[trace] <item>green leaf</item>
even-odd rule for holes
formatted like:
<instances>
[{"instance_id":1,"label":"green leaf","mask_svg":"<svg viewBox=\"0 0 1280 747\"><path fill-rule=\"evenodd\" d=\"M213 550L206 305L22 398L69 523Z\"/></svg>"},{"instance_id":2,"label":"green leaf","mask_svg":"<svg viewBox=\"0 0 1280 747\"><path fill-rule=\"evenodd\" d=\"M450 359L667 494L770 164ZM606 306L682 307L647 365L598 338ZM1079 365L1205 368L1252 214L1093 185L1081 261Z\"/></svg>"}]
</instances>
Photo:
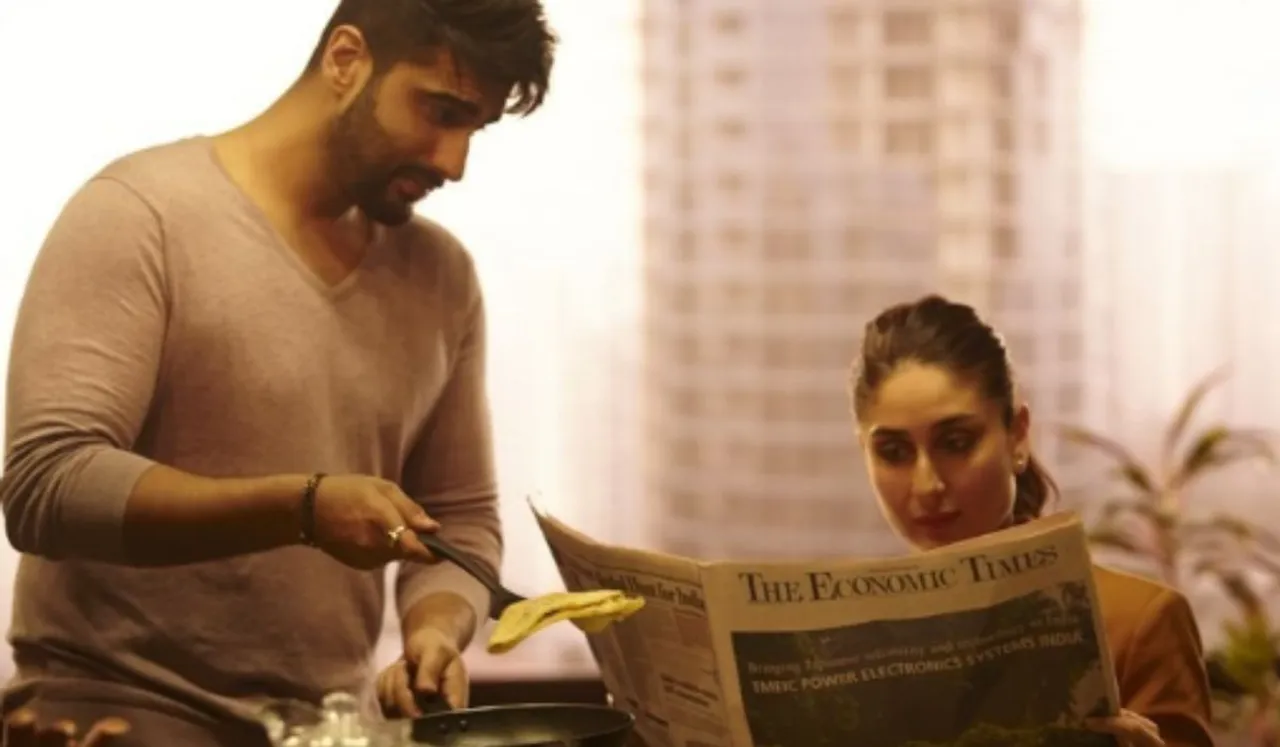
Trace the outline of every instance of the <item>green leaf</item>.
<instances>
[{"instance_id":1,"label":"green leaf","mask_svg":"<svg viewBox=\"0 0 1280 747\"><path fill-rule=\"evenodd\" d=\"M1106 455L1116 463L1117 473L1122 477L1141 494L1153 494L1159 492L1148 470L1137 457L1117 441L1079 427L1067 427L1062 430L1062 435L1067 441L1096 450Z\"/></svg>"},{"instance_id":2,"label":"green leaf","mask_svg":"<svg viewBox=\"0 0 1280 747\"><path fill-rule=\"evenodd\" d=\"M1228 375L1226 366L1222 366L1208 374L1194 386L1183 401L1165 433L1162 456L1166 471L1173 467L1177 446L1181 442L1195 412L1211 390L1224 382Z\"/></svg>"},{"instance_id":3,"label":"green leaf","mask_svg":"<svg viewBox=\"0 0 1280 747\"><path fill-rule=\"evenodd\" d=\"M1260 621L1265 621L1266 615L1262 600L1238 569L1217 573L1219 583L1227 596L1240 608L1251 627L1251 633L1257 633L1255 629Z\"/></svg>"},{"instance_id":4,"label":"green leaf","mask_svg":"<svg viewBox=\"0 0 1280 747\"><path fill-rule=\"evenodd\" d=\"M1280 552L1280 539L1267 529L1239 517L1225 514L1218 514L1208 519L1186 520L1182 522L1181 530L1187 539L1210 539L1221 536L1240 544L1250 544L1269 551Z\"/></svg>"},{"instance_id":5,"label":"green leaf","mask_svg":"<svg viewBox=\"0 0 1280 747\"><path fill-rule=\"evenodd\" d=\"M1255 548L1254 550L1248 553L1248 561L1252 567L1264 572L1274 579L1280 580L1280 562L1268 553Z\"/></svg>"},{"instance_id":6,"label":"green leaf","mask_svg":"<svg viewBox=\"0 0 1280 747\"><path fill-rule=\"evenodd\" d=\"M1117 550L1130 554L1144 557L1148 557L1148 551L1125 531L1118 527L1109 527L1103 526L1091 529L1087 534L1087 539L1089 543L1106 549Z\"/></svg>"},{"instance_id":7,"label":"green leaf","mask_svg":"<svg viewBox=\"0 0 1280 747\"><path fill-rule=\"evenodd\" d=\"M1113 525L1131 516L1136 516L1143 519L1149 519L1149 506L1131 497L1109 499L1101 504L1101 509L1096 520L1098 524Z\"/></svg>"},{"instance_id":8,"label":"green leaf","mask_svg":"<svg viewBox=\"0 0 1280 747\"><path fill-rule=\"evenodd\" d=\"M1272 690L1277 652L1277 638L1264 615L1246 615L1243 620L1224 623L1225 642L1219 652L1219 659L1228 675L1255 696L1264 696Z\"/></svg>"},{"instance_id":9,"label":"green leaf","mask_svg":"<svg viewBox=\"0 0 1280 747\"><path fill-rule=\"evenodd\" d=\"M1236 463L1253 460L1261 460L1274 464L1279 462L1275 448L1275 436L1265 431L1250 429L1234 429L1221 425L1207 429L1201 433L1188 449L1177 471L1170 481L1170 488L1180 490L1196 478L1210 470L1225 467Z\"/></svg>"}]
</instances>

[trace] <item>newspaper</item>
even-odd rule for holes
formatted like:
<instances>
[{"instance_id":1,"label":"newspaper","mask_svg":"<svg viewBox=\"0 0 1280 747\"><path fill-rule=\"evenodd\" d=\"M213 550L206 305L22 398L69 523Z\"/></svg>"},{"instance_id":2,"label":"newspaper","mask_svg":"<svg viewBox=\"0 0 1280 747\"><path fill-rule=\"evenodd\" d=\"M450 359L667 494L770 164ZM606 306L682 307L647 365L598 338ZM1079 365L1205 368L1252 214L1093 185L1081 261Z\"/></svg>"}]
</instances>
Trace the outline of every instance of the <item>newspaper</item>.
<instances>
[{"instance_id":1,"label":"newspaper","mask_svg":"<svg viewBox=\"0 0 1280 747\"><path fill-rule=\"evenodd\" d=\"M1118 713L1117 687L1101 620L1084 530L1076 514L1063 513L945 548L890 559L793 562L700 561L600 543L534 509L567 589L614 588L644 595L647 606L631 618L587 639L615 705L636 714L639 735L648 747L927 747L937 745L1107 745L1113 740L1078 728L1081 718Z\"/></svg>"}]
</instances>

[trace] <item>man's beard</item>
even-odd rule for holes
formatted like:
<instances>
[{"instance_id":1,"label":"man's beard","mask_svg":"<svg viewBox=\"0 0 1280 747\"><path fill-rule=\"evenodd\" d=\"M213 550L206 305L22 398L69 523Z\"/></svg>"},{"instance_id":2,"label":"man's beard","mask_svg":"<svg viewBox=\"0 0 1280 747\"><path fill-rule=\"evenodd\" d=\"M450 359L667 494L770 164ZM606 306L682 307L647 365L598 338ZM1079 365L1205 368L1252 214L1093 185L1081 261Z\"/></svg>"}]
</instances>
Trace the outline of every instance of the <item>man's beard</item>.
<instances>
[{"instance_id":1,"label":"man's beard","mask_svg":"<svg viewBox=\"0 0 1280 747\"><path fill-rule=\"evenodd\" d=\"M329 160L337 182L347 198L371 220L390 227L403 225L412 218L414 202L404 198L392 189L392 183L398 178L409 178L435 189L441 181L438 176L419 166L398 161L390 138L375 117L374 79L369 81L349 108L338 116L331 128L329 140Z\"/></svg>"}]
</instances>

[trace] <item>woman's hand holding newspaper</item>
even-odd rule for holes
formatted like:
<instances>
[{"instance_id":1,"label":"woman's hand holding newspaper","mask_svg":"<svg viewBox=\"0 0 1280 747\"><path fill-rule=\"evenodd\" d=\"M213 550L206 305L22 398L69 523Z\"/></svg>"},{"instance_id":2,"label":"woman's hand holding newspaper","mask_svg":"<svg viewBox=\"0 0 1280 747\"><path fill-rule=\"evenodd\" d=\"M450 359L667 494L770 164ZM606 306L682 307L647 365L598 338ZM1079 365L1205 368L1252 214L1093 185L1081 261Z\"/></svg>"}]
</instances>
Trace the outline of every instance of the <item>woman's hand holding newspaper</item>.
<instances>
[{"instance_id":1,"label":"woman's hand holding newspaper","mask_svg":"<svg viewBox=\"0 0 1280 747\"><path fill-rule=\"evenodd\" d=\"M1118 716L1090 719L1086 726L1095 731L1111 734L1117 738L1122 747L1165 747L1165 741L1161 738L1158 726L1148 718L1127 709L1122 709Z\"/></svg>"}]
</instances>

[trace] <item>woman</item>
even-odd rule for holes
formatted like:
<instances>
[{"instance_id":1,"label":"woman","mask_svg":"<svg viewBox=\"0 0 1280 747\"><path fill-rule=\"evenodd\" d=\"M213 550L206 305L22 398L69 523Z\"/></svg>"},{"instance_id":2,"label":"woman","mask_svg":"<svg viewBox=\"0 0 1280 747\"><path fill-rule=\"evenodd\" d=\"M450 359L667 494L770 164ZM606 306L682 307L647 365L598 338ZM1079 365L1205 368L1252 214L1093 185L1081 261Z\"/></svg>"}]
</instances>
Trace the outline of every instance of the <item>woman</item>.
<instances>
[{"instance_id":1,"label":"woman","mask_svg":"<svg viewBox=\"0 0 1280 747\"><path fill-rule=\"evenodd\" d=\"M969 307L933 296L889 308L868 324L851 388L860 441L883 513L902 538L921 550L968 539L1040 516L1057 488L1029 449L1030 410L1015 400L1013 378L1007 353L998 335ZM1112 734L1128 747L1210 747L1210 696L1198 628L1186 599L1176 591L1146 579L1097 567L1094 574L1102 615L1118 681L1122 708L1118 716L1090 722L1090 728Z\"/></svg>"}]
</instances>

